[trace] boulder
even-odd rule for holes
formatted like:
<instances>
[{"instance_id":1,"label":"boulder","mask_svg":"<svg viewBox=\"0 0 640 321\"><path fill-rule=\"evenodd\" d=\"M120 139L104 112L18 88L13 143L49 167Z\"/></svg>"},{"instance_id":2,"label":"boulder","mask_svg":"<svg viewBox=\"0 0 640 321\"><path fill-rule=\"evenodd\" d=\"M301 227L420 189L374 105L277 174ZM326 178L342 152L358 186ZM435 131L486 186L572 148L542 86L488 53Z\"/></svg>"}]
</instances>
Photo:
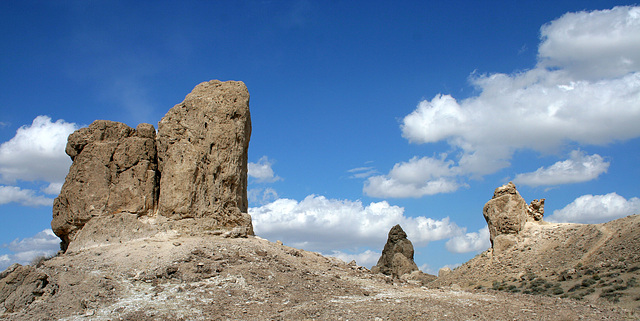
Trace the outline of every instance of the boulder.
<instances>
[{"instance_id":1,"label":"boulder","mask_svg":"<svg viewBox=\"0 0 640 321\"><path fill-rule=\"evenodd\" d=\"M159 169L162 174L160 181L159 214L174 220L189 218L204 219L203 223L208 229L223 228L244 228L247 234L253 234L251 219L248 213L247 186L247 154L251 131L248 90L244 83L232 81L224 82L214 80L198 84L183 102L173 107L159 122L157 143L158 149Z\"/></svg>"},{"instance_id":2,"label":"boulder","mask_svg":"<svg viewBox=\"0 0 640 321\"><path fill-rule=\"evenodd\" d=\"M438 278L437 277L433 275L426 273L423 272L419 270L416 270L409 273L406 273L401 276L400 279L422 286L426 285L431 282Z\"/></svg>"},{"instance_id":3,"label":"boulder","mask_svg":"<svg viewBox=\"0 0 640 321\"><path fill-rule=\"evenodd\" d=\"M438 273L438 277L444 277L452 273L452 272L451 268L447 267L443 267L439 269Z\"/></svg>"},{"instance_id":4,"label":"boulder","mask_svg":"<svg viewBox=\"0 0 640 321\"><path fill-rule=\"evenodd\" d=\"M403 230L400 225L393 226L388 235L388 239L385 245L381 256L376 265L371 269L375 273L381 273L395 277L400 277L405 274L410 273L414 271L418 271L418 267L414 261L414 249L411 241L407 239L407 235Z\"/></svg>"},{"instance_id":5,"label":"boulder","mask_svg":"<svg viewBox=\"0 0 640 321\"><path fill-rule=\"evenodd\" d=\"M516 234L522 230L528 218L527 205L516 189L516 187L511 181L509 183L495 189L494 194L492 199L486 203L483 209L483 214L488 226L490 234L490 239L493 247L496 236L503 234Z\"/></svg>"},{"instance_id":6,"label":"boulder","mask_svg":"<svg viewBox=\"0 0 640 321\"><path fill-rule=\"evenodd\" d=\"M104 215L123 212L141 215L152 213L156 210L158 199L158 186L159 176L155 143L155 128L149 124L141 124L134 129L122 123L104 120L96 120L88 127L77 130L69 136L66 151L73 161L59 196L54 200L53 209L52 229L62 240L62 248L66 249L70 242L74 240L77 233L90 219Z\"/></svg>"}]
</instances>

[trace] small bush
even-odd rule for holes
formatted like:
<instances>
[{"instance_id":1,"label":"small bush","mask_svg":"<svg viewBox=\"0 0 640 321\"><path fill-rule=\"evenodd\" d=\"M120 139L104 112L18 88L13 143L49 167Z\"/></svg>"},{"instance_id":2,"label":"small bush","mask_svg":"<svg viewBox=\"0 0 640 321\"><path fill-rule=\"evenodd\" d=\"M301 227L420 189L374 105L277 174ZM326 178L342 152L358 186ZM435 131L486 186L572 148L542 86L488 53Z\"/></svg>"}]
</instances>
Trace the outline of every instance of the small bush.
<instances>
[{"instance_id":1,"label":"small bush","mask_svg":"<svg viewBox=\"0 0 640 321\"><path fill-rule=\"evenodd\" d=\"M584 279L581 284L583 288L584 287L589 287L597 282L592 278L588 279Z\"/></svg>"},{"instance_id":2,"label":"small bush","mask_svg":"<svg viewBox=\"0 0 640 321\"><path fill-rule=\"evenodd\" d=\"M629 287L621 285L616 285L615 287L614 285L614 290L616 291L621 290L619 291L625 290Z\"/></svg>"},{"instance_id":3,"label":"small bush","mask_svg":"<svg viewBox=\"0 0 640 321\"><path fill-rule=\"evenodd\" d=\"M575 285L568 290L568 292L574 292L582 287L580 284L577 284Z\"/></svg>"},{"instance_id":4,"label":"small bush","mask_svg":"<svg viewBox=\"0 0 640 321\"><path fill-rule=\"evenodd\" d=\"M540 278L533 280L531 283L531 287L537 287L545 285L547 283L545 279L541 279Z\"/></svg>"},{"instance_id":5,"label":"small bush","mask_svg":"<svg viewBox=\"0 0 640 321\"><path fill-rule=\"evenodd\" d=\"M40 267L46 261L51 258L44 255L41 255L34 258L29 265L33 266L34 267Z\"/></svg>"},{"instance_id":6,"label":"small bush","mask_svg":"<svg viewBox=\"0 0 640 321\"><path fill-rule=\"evenodd\" d=\"M570 297L571 298L577 300L583 300L583 297L580 295L575 294Z\"/></svg>"},{"instance_id":7,"label":"small bush","mask_svg":"<svg viewBox=\"0 0 640 321\"><path fill-rule=\"evenodd\" d=\"M599 297L604 298L613 303L617 303L620 301L620 297L624 294L617 292L611 292L607 293L601 293Z\"/></svg>"}]
</instances>

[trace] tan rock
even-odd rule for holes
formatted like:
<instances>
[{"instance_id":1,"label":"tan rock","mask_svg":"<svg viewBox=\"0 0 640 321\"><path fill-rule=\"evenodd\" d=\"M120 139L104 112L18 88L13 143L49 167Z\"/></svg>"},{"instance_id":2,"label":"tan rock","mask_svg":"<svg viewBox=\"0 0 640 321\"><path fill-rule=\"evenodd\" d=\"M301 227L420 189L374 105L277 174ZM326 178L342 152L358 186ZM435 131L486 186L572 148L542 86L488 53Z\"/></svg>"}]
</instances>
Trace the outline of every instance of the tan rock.
<instances>
[{"instance_id":1,"label":"tan rock","mask_svg":"<svg viewBox=\"0 0 640 321\"><path fill-rule=\"evenodd\" d=\"M528 212L530 219L530 220L537 221L542 221L544 214L544 207L545 199L534 199L528 207Z\"/></svg>"},{"instance_id":2,"label":"tan rock","mask_svg":"<svg viewBox=\"0 0 640 321\"><path fill-rule=\"evenodd\" d=\"M229 237L240 237L253 234L251 219L248 213L247 186L247 153L251 130L248 89L242 82L222 82L215 80L199 84L182 102L171 109L159 123L158 137L153 125L141 124L135 129L118 122L99 120L69 135L66 151L73 161L60 194L53 203L52 229L62 240L62 248L76 250L116 241L120 242L152 236L156 233L172 230L182 233L215 233Z\"/></svg>"},{"instance_id":3,"label":"tan rock","mask_svg":"<svg viewBox=\"0 0 640 321\"><path fill-rule=\"evenodd\" d=\"M395 225L390 231L388 235L388 239L385 245L381 256L376 265L371 269L375 273L381 273L398 277L418 270L418 268L414 261L414 249L411 241L407 239L407 235L399 225Z\"/></svg>"},{"instance_id":4,"label":"tan rock","mask_svg":"<svg viewBox=\"0 0 640 321\"><path fill-rule=\"evenodd\" d=\"M66 151L73 161L60 194L54 201L53 210L52 229L62 240L64 250L75 237L76 233L92 218L108 214L123 212L142 215L154 212L157 206L159 174L157 170L157 161L155 143L155 129L150 124L140 124L136 130L122 123L103 120L97 120L87 127L78 130L69 136Z\"/></svg>"},{"instance_id":5,"label":"tan rock","mask_svg":"<svg viewBox=\"0 0 640 321\"><path fill-rule=\"evenodd\" d=\"M516 234L523 229L528 217L528 208L526 203L516 189L515 185L511 181L509 183L497 188L494 192L493 198L484 205L483 212L484 217L487 222L490 234L490 239L493 247L496 236L503 234Z\"/></svg>"},{"instance_id":6,"label":"tan rock","mask_svg":"<svg viewBox=\"0 0 640 321\"><path fill-rule=\"evenodd\" d=\"M247 154L251 131L251 125L249 107L249 93L244 83L232 81L224 82L214 80L198 84L183 102L173 107L159 123L157 143L158 148L159 166L162 176L160 181L159 214L174 220L189 218L206 219L206 224L210 229L244 227L248 234L253 234L251 219L247 212L248 208L247 191Z\"/></svg>"},{"instance_id":7,"label":"tan rock","mask_svg":"<svg viewBox=\"0 0 640 321\"><path fill-rule=\"evenodd\" d=\"M10 267L9 271L5 276L0 279L0 305L9 313L22 310L28 306L36 299L54 293L56 287L54 284L50 284L48 275L42 272L38 271L33 267L29 266L14 265Z\"/></svg>"},{"instance_id":8,"label":"tan rock","mask_svg":"<svg viewBox=\"0 0 640 321\"><path fill-rule=\"evenodd\" d=\"M429 283L436 279L437 277L433 275L425 273L419 270L415 270L411 272L403 274L400 278L400 279L405 280L410 282L421 286Z\"/></svg>"},{"instance_id":9,"label":"tan rock","mask_svg":"<svg viewBox=\"0 0 640 321\"><path fill-rule=\"evenodd\" d=\"M452 271L451 268L447 267L442 267L444 268L440 268L438 272L438 277L444 277L448 275L453 272Z\"/></svg>"}]
</instances>

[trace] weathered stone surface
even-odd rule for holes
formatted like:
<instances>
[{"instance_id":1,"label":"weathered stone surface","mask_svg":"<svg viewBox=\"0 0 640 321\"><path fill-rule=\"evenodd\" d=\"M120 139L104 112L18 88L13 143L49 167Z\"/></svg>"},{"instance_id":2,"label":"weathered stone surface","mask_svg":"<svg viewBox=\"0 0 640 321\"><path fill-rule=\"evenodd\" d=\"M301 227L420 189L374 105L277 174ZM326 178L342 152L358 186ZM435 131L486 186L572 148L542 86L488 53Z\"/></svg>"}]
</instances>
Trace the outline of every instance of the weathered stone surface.
<instances>
[{"instance_id":1,"label":"weathered stone surface","mask_svg":"<svg viewBox=\"0 0 640 321\"><path fill-rule=\"evenodd\" d=\"M31 304L35 299L55 292L56 287L49 282L47 274L37 271L34 267L15 264L9 268L0 280L0 304L4 307L5 311L10 313L16 311L22 310Z\"/></svg>"},{"instance_id":2,"label":"weathered stone surface","mask_svg":"<svg viewBox=\"0 0 640 321\"><path fill-rule=\"evenodd\" d=\"M445 277L451 273L453 273L452 272L451 268L447 267L443 267L439 269L438 273L438 277Z\"/></svg>"},{"instance_id":3,"label":"weathered stone surface","mask_svg":"<svg viewBox=\"0 0 640 321\"><path fill-rule=\"evenodd\" d=\"M199 84L182 102L171 109L159 123L157 144L158 148L159 168L162 174L160 182L159 214L174 220L187 218L208 219L210 228L229 228L242 227L246 229L248 234L253 234L251 219L247 212L248 208L247 191L247 153L251 130L249 106L249 93L244 83L231 81L225 82L215 80Z\"/></svg>"},{"instance_id":4,"label":"weathered stone surface","mask_svg":"<svg viewBox=\"0 0 640 321\"><path fill-rule=\"evenodd\" d=\"M68 246L67 251L74 252L80 250L114 242L124 242L142 238L150 237L160 232L167 232L170 227L166 220L158 219L157 216L138 216L138 214L123 212L120 213L106 214L94 217L85 224L77 233L74 239Z\"/></svg>"},{"instance_id":5,"label":"weathered stone surface","mask_svg":"<svg viewBox=\"0 0 640 321\"><path fill-rule=\"evenodd\" d=\"M90 219L103 215L123 212L143 215L154 212L157 206L159 174L157 170L157 157L155 143L155 129L150 124L139 124L136 130L122 123L103 120L97 120L87 127L78 130L69 136L66 151L73 161L60 194L54 201L53 212L52 229L62 240L63 249L74 239L76 234Z\"/></svg>"},{"instance_id":6,"label":"weathered stone surface","mask_svg":"<svg viewBox=\"0 0 640 321\"><path fill-rule=\"evenodd\" d=\"M494 194L492 199L486 203L483 209L483 214L488 226L490 234L490 238L493 248L495 239L498 235L507 234L516 234L522 230L528 218L528 208L526 203L516 189L515 185L511 181L509 183L495 189Z\"/></svg>"},{"instance_id":7,"label":"weathered stone surface","mask_svg":"<svg viewBox=\"0 0 640 321\"><path fill-rule=\"evenodd\" d=\"M222 82L214 80L199 84L182 102L171 109L159 123L158 137L153 125L141 124L135 129L118 122L99 120L69 135L66 151L73 161L60 194L54 202L52 228L62 240L62 249L76 250L116 241L127 241L173 230L181 233L216 232L228 237L241 237L253 233L251 218L248 213L247 186L247 155L251 129L248 91L243 82Z\"/></svg>"},{"instance_id":8,"label":"weathered stone surface","mask_svg":"<svg viewBox=\"0 0 640 321\"><path fill-rule=\"evenodd\" d=\"M423 272L419 270L414 270L414 271L407 273L403 274L400 278L401 279L421 286L426 285L431 282L438 278L434 275L428 274Z\"/></svg>"},{"instance_id":9,"label":"weathered stone surface","mask_svg":"<svg viewBox=\"0 0 640 321\"><path fill-rule=\"evenodd\" d=\"M376 265L372 268L372 272L377 273L381 273L398 277L418 270L418 268L414 261L414 249L411 241L407 239L407 235L399 225L392 227L388 235L388 239L385 245L381 256Z\"/></svg>"},{"instance_id":10,"label":"weathered stone surface","mask_svg":"<svg viewBox=\"0 0 640 321\"><path fill-rule=\"evenodd\" d=\"M537 221L542 221L544 214L544 207L545 199L534 199L528 207L527 209L530 220Z\"/></svg>"}]
</instances>

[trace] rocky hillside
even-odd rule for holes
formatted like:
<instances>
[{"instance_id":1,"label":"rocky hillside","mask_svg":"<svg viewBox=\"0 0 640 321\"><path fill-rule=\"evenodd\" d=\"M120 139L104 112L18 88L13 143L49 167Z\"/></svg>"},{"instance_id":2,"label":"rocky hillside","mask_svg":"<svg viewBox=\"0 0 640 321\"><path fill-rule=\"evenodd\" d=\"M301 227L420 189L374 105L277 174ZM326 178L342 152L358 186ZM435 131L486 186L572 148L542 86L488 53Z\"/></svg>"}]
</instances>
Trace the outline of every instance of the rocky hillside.
<instances>
[{"instance_id":1,"label":"rocky hillside","mask_svg":"<svg viewBox=\"0 0 640 321\"><path fill-rule=\"evenodd\" d=\"M225 238L221 236L194 236L160 233L152 237L119 244L109 244L59 256L42 262L36 267L16 267L0 281L0 299L5 309L0 318L7 320L306 320L554 320L599 319L618 320L637 317L628 311L605 304L585 304L575 300L507 293L489 290L462 290L457 286L429 289L416 282L397 279L328 257L250 236L246 238Z\"/></svg>"},{"instance_id":2,"label":"rocky hillside","mask_svg":"<svg viewBox=\"0 0 640 321\"><path fill-rule=\"evenodd\" d=\"M446 286L456 284L466 289L484 289L488 288L513 293L538 294L590 302L609 302L638 311L640 307L640 215L635 215L601 224L558 224L532 220L525 221L517 231L495 236L492 247L450 273L443 275L429 286L433 287ZM490 200L485 209L493 204ZM488 218L489 226L494 223Z\"/></svg>"}]
</instances>

